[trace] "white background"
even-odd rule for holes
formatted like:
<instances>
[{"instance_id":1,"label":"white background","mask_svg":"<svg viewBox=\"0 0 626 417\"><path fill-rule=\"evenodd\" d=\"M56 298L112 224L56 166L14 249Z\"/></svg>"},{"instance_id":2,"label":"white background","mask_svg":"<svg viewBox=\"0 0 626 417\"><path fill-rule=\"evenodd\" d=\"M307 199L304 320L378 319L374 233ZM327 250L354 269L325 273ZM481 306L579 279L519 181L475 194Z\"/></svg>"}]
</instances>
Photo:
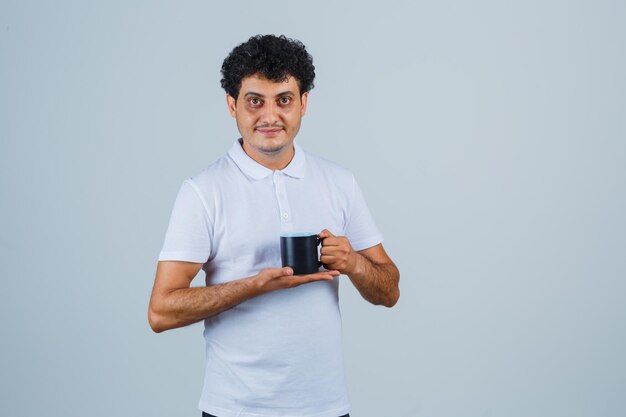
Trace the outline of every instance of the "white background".
<instances>
[{"instance_id":1,"label":"white background","mask_svg":"<svg viewBox=\"0 0 626 417\"><path fill-rule=\"evenodd\" d=\"M204 357L201 324L155 336L147 325L147 307L158 255L176 193L182 181L224 154L238 135L219 84L221 62L232 48L256 33L284 34L302 40L315 59L317 77L298 141L305 148L353 170L385 239L385 246L401 271L401 300L393 310L367 305L343 276L341 290L346 362L354 417L618 416L626 414L626 302L626 6L620 1L414 1L220 2L197 1L39 2L1 0L0 5L0 326L0 416L197 416Z\"/></svg>"}]
</instances>

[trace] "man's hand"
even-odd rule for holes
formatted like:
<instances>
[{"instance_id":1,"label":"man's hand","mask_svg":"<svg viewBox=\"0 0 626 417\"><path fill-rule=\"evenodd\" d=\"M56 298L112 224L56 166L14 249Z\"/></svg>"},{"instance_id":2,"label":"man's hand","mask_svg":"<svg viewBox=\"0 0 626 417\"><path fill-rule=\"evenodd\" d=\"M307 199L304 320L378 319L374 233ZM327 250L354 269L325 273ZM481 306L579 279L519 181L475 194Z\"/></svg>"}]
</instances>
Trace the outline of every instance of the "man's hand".
<instances>
[{"instance_id":1,"label":"man's hand","mask_svg":"<svg viewBox=\"0 0 626 417\"><path fill-rule=\"evenodd\" d=\"M348 239L343 236L334 236L329 230L325 229L317 236L322 240L322 244L320 260L327 269L337 270L344 274L349 275L354 272L358 261L358 255L353 249Z\"/></svg>"},{"instance_id":2,"label":"man's hand","mask_svg":"<svg viewBox=\"0 0 626 417\"><path fill-rule=\"evenodd\" d=\"M335 236L325 228L318 236L322 241L321 255L320 259L326 268L336 270L348 276L361 295L371 303L391 307L396 304L400 294L399 289L399 271L387 254L380 243L369 248L358 251L354 251L348 239L342 236Z\"/></svg>"},{"instance_id":3,"label":"man's hand","mask_svg":"<svg viewBox=\"0 0 626 417\"><path fill-rule=\"evenodd\" d=\"M273 291L298 286L310 282L332 280L341 273L338 271L324 271L312 274L294 276L292 268L266 268L252 276L205 287L190 287L191 282L199 271L203 264L177 261L162 261L158 263L156 278L149 307L149 322L154 332L159 332L188 325L215 315L227 310L251 298Z\"/></svg>"},{"instance_id":4,"label":"man's hand","mask_svg":"<svg viewBox=\"0 0 626 417\"><path fill-rule=\"evenodd\" d=\"M317 281L327 281L333 279L341 273L337 270L321 271L313 274L299 275L294 275L293 269L288 266L283 268L266 268L260 271L254 278L261 292L263 293L281 289L292 288L304 284Z\"/></svg>"}]
</instances>

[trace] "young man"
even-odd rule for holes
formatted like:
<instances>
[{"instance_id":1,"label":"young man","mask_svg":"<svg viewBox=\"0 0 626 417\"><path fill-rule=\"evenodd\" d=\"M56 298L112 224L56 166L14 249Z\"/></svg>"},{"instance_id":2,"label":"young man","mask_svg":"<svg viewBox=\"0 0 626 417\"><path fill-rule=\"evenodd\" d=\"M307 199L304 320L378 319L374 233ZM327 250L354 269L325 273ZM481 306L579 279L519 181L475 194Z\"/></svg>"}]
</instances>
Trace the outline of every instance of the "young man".
<instances>
[{"instance_id":1,"label":"young man","mask_svg":"<svg viewBox=\"0 0 626 417\"><path fill-rule=\"evenodd\" d=\"M199 406L205 416L232 417L271 417L288 416L335 417L347 415L350 408L345 383L341 343L341 322L338 304L338 275L346 274L364 298L374 304L393 306L399 297L399 272L381 245L382 236L376 227L353 175L339 166L304 151L294 141L306 110L309 91L313 86L314 70L312 59L301 42L283 37L259 35L236 47L224 61L222 85L226 91L227 105L241 135L228 152L200 173L184 182L177 197L159 261L149 309L149 323L156 333L205 320L206 364L204 386ZM281 268L279 238L280 234L313 231L322 239L320 259L324 266L319 272L307 275L295 275L290 267ZM201 267L206 273L206 287L189 287Z\"/></svg>"}]
</instances>

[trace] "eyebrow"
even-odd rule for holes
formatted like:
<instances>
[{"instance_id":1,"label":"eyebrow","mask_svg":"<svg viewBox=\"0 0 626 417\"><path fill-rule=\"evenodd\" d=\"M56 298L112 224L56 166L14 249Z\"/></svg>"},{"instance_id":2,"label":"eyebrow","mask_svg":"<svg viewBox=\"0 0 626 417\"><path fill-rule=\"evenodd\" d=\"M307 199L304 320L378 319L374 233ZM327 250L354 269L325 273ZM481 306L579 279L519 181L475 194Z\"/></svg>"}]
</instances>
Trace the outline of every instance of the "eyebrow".
<instances>
[{"instance_id":1,"label":"eyebrow","mask_svg":"<svg viewBox=\"0 0 626 417\"><path fill-rule=\"evenodd\" d=\"M290 96L292 97L296 95L292 92L293 91L288 90L277 94L275 97L286 96ZM266 97L262 94L256 92L250 91L245 94L244 97L252 96L256 96L264 98Z\"/></svg>"}]
</instances>

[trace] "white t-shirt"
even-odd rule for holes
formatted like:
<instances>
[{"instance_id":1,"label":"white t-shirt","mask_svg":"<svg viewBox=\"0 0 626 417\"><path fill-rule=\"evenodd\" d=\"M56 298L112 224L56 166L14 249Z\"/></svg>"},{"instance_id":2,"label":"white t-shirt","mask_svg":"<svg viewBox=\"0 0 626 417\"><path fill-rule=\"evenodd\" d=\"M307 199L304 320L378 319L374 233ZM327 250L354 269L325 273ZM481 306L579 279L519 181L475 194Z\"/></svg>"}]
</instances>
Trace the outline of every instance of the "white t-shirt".
<instances>
[{"instance_id":1,"label":"white t-shirt","mask_svg":"<svg viewBox=\"0 0 626 417\"><path fill-rule=\"evenodd\" d=\"M338 236L347 236L354 250L363 250L382 242L382 236L374 223L357 183L349 171L324 159L305 152L296 144L294 157L286 169L273 171L257 163L244 152L239 139L227 153L196 176L183 182L176 200L159 261L173 260L203 263L207 285L222 283L254 275L264 268L281 266L279 235L286 233L309 232L317 234L326 228ZM201 410L222 417L335 417L348 413L350 409L344 374L341 340L341 321L338 303L338 278L332 281L316 282L289 289L275 291L246 301L205 321L206 359L204 386L199 404Z\"/></svg>"}]
</instances>

